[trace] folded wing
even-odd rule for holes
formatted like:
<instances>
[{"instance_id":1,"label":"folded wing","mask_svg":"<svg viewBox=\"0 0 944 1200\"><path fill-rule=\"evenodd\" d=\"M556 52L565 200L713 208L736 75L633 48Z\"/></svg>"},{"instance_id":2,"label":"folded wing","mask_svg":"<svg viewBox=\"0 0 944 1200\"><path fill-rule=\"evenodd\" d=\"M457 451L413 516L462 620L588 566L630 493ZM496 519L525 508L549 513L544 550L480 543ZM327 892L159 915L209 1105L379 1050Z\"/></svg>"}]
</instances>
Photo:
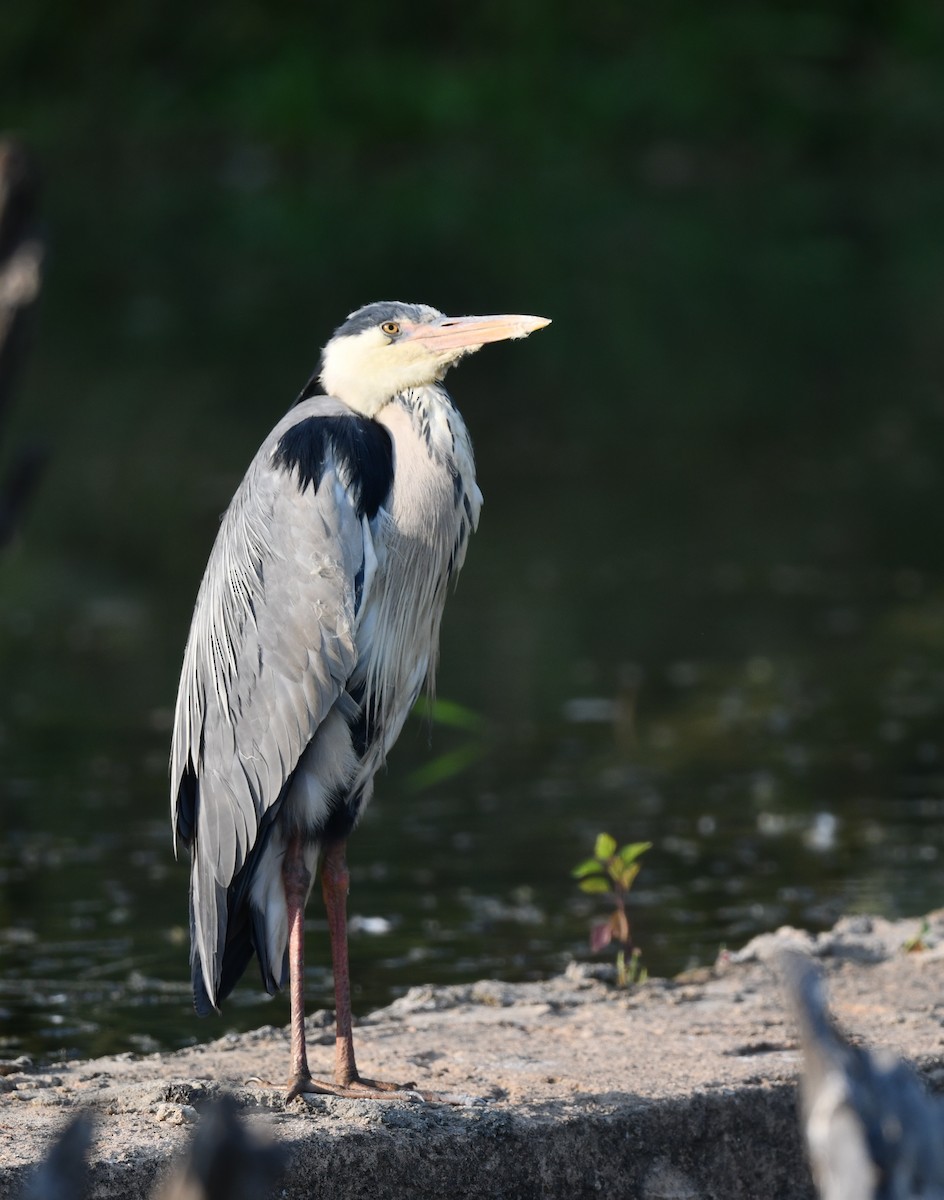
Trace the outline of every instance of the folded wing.
<instances>
[{"instance_id":1,"label":"folded wing","mask_svg":"<svg viewBox=\"0 0 944 1200\"><path fill-rule=\"evenodd\" d=\"M227 892L252 855L261 831L273 818L300 756L343 691L356 665L354 630L365 586L365 563L372 557L370 523L393 478L387 433L324 396L300 403L271 433L256 456L224 516L197 599L181 675L171 754L171 807L175 836L192 851L191 929L195 987L214 1006L217 1002L227 928Z\"/></svg>"}]
</instances>

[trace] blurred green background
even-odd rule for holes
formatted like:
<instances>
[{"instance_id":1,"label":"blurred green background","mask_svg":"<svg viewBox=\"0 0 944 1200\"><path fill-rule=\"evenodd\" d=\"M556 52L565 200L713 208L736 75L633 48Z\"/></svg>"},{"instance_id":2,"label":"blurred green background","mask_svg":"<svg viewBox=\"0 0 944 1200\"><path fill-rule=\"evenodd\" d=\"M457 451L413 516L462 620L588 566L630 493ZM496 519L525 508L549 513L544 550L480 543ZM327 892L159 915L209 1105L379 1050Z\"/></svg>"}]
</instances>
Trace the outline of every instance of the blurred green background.
<instances>
[{"instance_id":1,"label":"blurred green background","mask_svg":"<svg viewBox=\"0 0 944 1200\"><path fill-rule=\"evenodd\" d=\"M223 1018L197 1023L187 994L186 865L172 863L166 792L167 731L191 606L218 519L256 446L305 381L322 344L351 308L382 297L424 301L451 313L536 311L555 323L527 342L489 348L449 377L476 444L486 508L445 627L439 693L477 715L464 729L408 727L351 849L353 915L352 958L360 1012L416 982L545 975L585 948L593 906L568 877L603 828L622 841L652 839L629 911L649 970L674 971L786 919L818 929L846 910L918 914L940 899L944 670L944 352L944 11L939 4L587 3L376 4L34 2L5 12L0 47L0 128L22 137L42 163L49 256L36 339L0 449L0 464L28 440L49 446L49 469L15 543L0 560L0 973L1 1049L46 1054L164 1046L288 1016L286 1000L263 1002L253 967ZM331 1005L321 906L310 905L310 1003Z\"/></svg>"}]
</instances>

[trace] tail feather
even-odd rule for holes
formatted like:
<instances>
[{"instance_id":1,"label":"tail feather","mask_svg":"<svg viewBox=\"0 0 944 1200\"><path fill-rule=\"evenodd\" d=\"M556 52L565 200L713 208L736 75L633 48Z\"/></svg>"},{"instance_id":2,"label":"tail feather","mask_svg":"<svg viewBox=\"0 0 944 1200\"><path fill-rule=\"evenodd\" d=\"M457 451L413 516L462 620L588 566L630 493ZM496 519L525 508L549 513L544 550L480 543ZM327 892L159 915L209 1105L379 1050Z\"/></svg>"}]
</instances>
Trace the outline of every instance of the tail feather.
<instances>
[{"instance_id":1,"label":"tail feather","mask_svg":"<svg viewBox=\"0 0 944 1200\"><path fill-rule=\"evenodd\" d=\"M254 845L227 889L218 884L210 871L201 865L198 840L193 843L190 902L191 963L194 1005L197 1015L206 1016L217 1011L244 973L255 953L258 958L264 987L270 996L285 986L288 976L288 952L278 966L270 961L263 914L257 912L250 900L253 880L274 828L275 822L291 782L290 776L275 803L264 813ZM207 985L208 978L213 984L213 992Z\"/></svg>"}]
</instances>

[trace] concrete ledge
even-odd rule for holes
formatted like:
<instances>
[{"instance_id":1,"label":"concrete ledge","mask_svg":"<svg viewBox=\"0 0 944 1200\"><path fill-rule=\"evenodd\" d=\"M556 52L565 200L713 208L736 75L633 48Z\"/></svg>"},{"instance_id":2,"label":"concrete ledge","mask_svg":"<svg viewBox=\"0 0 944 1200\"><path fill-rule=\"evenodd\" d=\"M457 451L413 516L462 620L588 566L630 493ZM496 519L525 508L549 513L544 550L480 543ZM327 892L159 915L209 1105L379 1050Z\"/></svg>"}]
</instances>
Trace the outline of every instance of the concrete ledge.
<instances>
[{"instance_id":1,"label":"concrete ledge","mask_svg":"<svg viewBox=\"0 0 944 1200\"><path fill-rule=\"evenodd\" d=\"M918 953L902 949L921 924L852 917L818 938L788 930L759 939L715 968L621 993L582 966L546 983L513 985L489 981L465 987L420 988L360 1023L358 1057L365 1072L481 1099L459 1106L301 1098L286 1106L280 1089L246 1082L260 1076L281 1084L289 1063L287 1030L267 1028L173 1054L113 1057L0 1077L0 1200L17 1195L32 1165L42 1158L66 1116L81 1105L97 1114L91 1193L94 1197L143 1196L188 1142L201 1105L222 1088L234 1094L256 1131L286 1147L290 1166L276 1194L287 1198L532 1197L619 1195L654 1200L775 1196L782 1200L814 1195L797 1128L795 1081L800 1056L770 957L788 940L803 945L821 960L836 1017L850 1034L912 1060L934 1084L944 1084L944 913L936 913ZM330 1069L332 1033L324 1013L310 1018L313 1069Z\"/></svg>"}]
</instances>

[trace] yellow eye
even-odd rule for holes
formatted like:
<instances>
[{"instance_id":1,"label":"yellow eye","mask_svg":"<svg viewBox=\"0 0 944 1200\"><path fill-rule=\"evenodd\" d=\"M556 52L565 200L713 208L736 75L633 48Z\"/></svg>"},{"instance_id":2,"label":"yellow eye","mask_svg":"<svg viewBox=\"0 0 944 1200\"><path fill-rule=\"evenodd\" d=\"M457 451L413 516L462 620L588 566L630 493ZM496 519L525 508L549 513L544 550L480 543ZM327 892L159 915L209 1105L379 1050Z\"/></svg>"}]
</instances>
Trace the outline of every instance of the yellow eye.
<instances>
[{"instance_id":1,"label":"yellow eye","mask_svg":"<svg viewBox=\"0 0 944 1200\"><path fill-rule=\"evenodd\" d=\"M400 326L397 322L389 321L381 324L381 329L384 334L391 337L398 335L400 332Z\"/></svg>"}]
</instances>

